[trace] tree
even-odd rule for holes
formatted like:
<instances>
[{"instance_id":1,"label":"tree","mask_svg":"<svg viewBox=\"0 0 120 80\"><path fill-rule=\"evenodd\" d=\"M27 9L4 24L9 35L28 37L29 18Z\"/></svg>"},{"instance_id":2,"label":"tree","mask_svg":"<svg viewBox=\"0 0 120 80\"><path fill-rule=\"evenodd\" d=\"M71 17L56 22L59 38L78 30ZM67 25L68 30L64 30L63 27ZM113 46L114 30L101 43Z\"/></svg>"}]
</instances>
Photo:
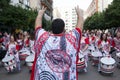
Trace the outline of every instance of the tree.
<instances>
[{"instance_id":1,"label":"tree","mask_svg":"<svg viewBox=\"0 0 120 80\"><path fill-rule=\"evenodd\" d=\"M113 0L112 4L110 5L109 6L106 10L105 13L105 19L107 28L118 27L120 26L120 0Z\"/></svg>"},{"instance_id":2,"label":"tree","mask_svg":"<svg viewBox=\"0 0 120 80\"><path fill-rule=\"evenodd\" d=\"M112 5L109 5L107 9L101 13L96 13L90 17L85 20L84 25L85 29L106 29L116 27L120 27L120 7L119 3L120 5L120 0L112 0L114 1L110 4Z\"/></svg>"},{"instance_id":3,"label":"tree","mask_svg":"<svg viewBox=\"0 0 120 80\"><path fill-rule=\"evenodd\" d=\"M9 4L10 2L10 0L0 0L0 23L5 25L8 26L11 31L15 30L16 29L28 30L32 30L33 32L34 28L35 21L37 14L37 10L33 11L34 10L24 9L20 6L19 5L15 6ZM50 24L50 22L45 20L43 20L44 24L43 25L46 30L49 30Z\"/></svg>"},{"instance_id":4,"label":"tree","mask_svg":"<svg viewBox=\"0 0 120 80\"><path fill-rule=\"evenodd\" d=\"M84 29L90 29L88 30L99 29L105 29L107 27L105 27L104 14L102 13L97 13L99 12L96 13L90 17L87 18L84 23Z\"/></svg>"}]
</instances>

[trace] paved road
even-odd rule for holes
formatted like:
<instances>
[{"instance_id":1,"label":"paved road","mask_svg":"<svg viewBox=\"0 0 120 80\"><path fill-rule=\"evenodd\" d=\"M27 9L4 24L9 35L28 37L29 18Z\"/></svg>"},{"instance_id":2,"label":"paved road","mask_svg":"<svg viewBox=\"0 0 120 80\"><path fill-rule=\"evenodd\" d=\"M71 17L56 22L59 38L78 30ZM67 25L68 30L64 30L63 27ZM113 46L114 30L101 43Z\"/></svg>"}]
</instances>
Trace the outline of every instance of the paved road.
<instances>
[{"instance_id":1,"label":"paved road","mask_svg":"<svg viewBox=\"0 0 120 80\"><path fill-rule=\"evenodd\" d=\"M120 80L120 69L116 68L114 73L113 76L108 76L102 75L97 72L97 67L95 67L91 66L91 63L89 63L88 68L88 72L86 73L82 72L81 74L80 72L78 78L79 76L79 80ZM30 74L28 68L26 66L22 66L22 71L19 73L7 74L4 68L2 67L0 67L0 80L29 80L30 76Z\"/></svg>"},{"instance_id":2,"label":"paved road","mask_svg":"<svg viewBox=\"0 0 120 80\"><path fill-rule=\"evenodd\" d=\"M86 73L79 73L79 77L78 75L79 79L80 80L120 80L120 69L116 68L115 69L114 74L112 76L108 75L101 74L97 72L97 67L92 66L90 62L89 63L88 68L88 72Z\"/></svg>"},{"instance_id":3,"label":"paved road","mask_svg":"<svg viewBox=\"0 0 120 80\"><path fill-rule=\"evenodd\" d=\"M28 67L22 64L23 65L22 68L21 72L13 73L12 74L5 72L7 71L3 68L5 67L0 67L0 80L30 80L30 75Z\"/></svg>"}]
</instances>

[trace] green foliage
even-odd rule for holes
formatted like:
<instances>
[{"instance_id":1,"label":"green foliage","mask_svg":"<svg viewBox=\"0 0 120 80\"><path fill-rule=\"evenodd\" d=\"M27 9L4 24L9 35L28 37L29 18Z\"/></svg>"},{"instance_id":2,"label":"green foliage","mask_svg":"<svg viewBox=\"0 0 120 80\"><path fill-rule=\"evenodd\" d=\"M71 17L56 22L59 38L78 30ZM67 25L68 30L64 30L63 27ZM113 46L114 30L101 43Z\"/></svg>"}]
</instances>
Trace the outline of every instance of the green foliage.
<instances>
[{"instance_id":1,"label":"green foliage","mask_svg":"<svg viewBox=\"0 0 120 80\"><path fill-rule=\"evenodd\" d=\"M6 26L8 26L8 28L11 28L13 30L17 29L28 30L32 30L33 32L34 28L35 20L37 15L37 11L35 9L35 11L27 9L23 9L22 7L18 5L19 6L14 6L9 4L10 2L10 0L0 0L0 23ZM47 20L43 19L43 25L46 30L49 30L50 28L50 23L52 22L48 21L45 21Z\"/></svg>"},{"instance_id":2,"label":"green foliage","mask_svg":"<svg viewBox=\"0 0 120 80\"><path fill-rule=\"evenodd\" d=\"M5 8L9 6L10 0L0 0L0 9L1 9Z\"/></svg>"},{"instance_id":3,"label":"green foliage","mask_svg":"<svg viewBox=\"0 0 120 80\"><path fill-rule=\"evenodd\" d=\"M120 0L113 0L112 4L110 5L109 6L106 10L101 13L96 13L90 17L87 18L84 23L84 29L91 29L89 30L94 29L106 29L114 27L119 27L120 25L120 7L119 3L120 5Z\"/></svg>"},{"instance_id":4,"label":"green foliage","mask_svg":"<svg viewBox=\"0 0 120 80\"><path fill-rule=\"evenodd\" d=\"M90 29L88 30L99 29L104 29L106 28L102 26L105 26L104 19L104 14L102 13L96 13L90 17L87 18L84 23L84 29Z\"/></svg>"},{"instance_id":5,"label":"green foliage","mask_svg":"<svg viewBox=\"0 0 120 80\"><path fill-rule=\"evenodd\" d=\"M107 28L115 27L119 27L120 25L120 0L113 0L112 4L110 5L109 6L107 10L106 8L105 15L105 19Z\"/></svg>"},{"instance_id":6,"label":"green foliage","mask_svg":"<svg viewBox=\"0 0 120 80\"><path fill-rule=\"evenodd\" d=\"M43 16L42 24L44 29L48 31L51 31L51 21L47 21Z\"/></svg>"}]
</instances>

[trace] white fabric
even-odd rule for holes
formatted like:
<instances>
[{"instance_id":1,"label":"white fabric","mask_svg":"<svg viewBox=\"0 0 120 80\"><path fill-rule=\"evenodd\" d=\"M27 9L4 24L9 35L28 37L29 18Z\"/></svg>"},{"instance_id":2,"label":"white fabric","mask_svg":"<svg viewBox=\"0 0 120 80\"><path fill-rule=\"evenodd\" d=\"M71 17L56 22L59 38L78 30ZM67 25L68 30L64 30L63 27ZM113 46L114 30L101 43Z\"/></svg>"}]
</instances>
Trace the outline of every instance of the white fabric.
<instances>
[{"instance_id":1,"label":"white fabric","mask_svg":"<svg viewBox=\"0 0 120 80\"><path fill-rule=\"evenodd\" d=\"M66 54L57 54L59 55L54 54L51 58L50 54L47 53L47 51L54 50L60 49L61 36L56 36L50 35L48 39L43 46L42 51L41 51L39 56L38 57L36 64L36 68L35 72L36 70L35 76L35 80L39 80L40 77L42 77L42 72L46 71L46 72L51 74L45 76L51 77L50 76L50 75L55 78L55 80L76 80L76 58L77 50L73 45L73 44L77 46L78 48L78 42L76 41L72 44L67 40L69 39L66 39L66 35L68 34L67 32L65 36L66 45L64 44L66 48ZM78 38L80 38L80 37L79 33L77 31L77 30L74 30L69 33L69 34L70 34L75 37L76 40L76 36L77 35L73 32L76 31L77 33L79 36ZM38 33L38 36L40 36L45 32L42 28ZM63 70L65 70L68 69L69 74L68 74L69 79L64 78L68 75L66 73L66 75L63 73L67 72ZM58 67L58 71L62 71L63 72L58 72L54 71L59 64L60 66ZM71 64L69 68L69 64L66 63L70 62L71 62ZM49 64L52 63L56 63L56 67L54 64ZM54 80L54 79L51 78L51 80ZM58 63L57 61L56 59L58 59ZM38 37L36 38L39 39ZM53 61L55 60L56 62ZM49 56L46 56L47 55ZM59 58L56 58L57 57ZM65 61L66 60L68 61ZM50 66L51 65L53 66ZM68 67L65 67L66 66Z\"/></svg>"}]
</instances>

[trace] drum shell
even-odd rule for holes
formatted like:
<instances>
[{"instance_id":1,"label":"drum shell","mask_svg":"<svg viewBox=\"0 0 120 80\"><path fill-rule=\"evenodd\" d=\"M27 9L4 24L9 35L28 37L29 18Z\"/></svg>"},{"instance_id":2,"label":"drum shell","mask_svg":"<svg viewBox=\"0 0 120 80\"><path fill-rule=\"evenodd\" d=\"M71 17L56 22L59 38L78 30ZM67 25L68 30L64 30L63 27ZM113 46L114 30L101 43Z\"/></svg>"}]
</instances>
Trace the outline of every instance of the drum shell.
<instances>
[{"instance_id":1,"label":"drum shell","mask_svg":"<svg viewBox=\"0 0 120 80\"><path fill-rule=\"evenodd\" d=\"M36 55L32 55L28 56L25 60L29 69L31 70L32 68L35 56Z\"/></svg>"},{"instance_id":2,"label":"drum shell","mask_svg":"<svg viewBox=\"0 0 120 80\"><path fill-rule=\"evenodd\" d=\"M30 56L27 54L21 54L19 55L20 59L21 60L25 60L27 56Z\"/></svg>"},{"instance_id":3,"label":"drum shell","mask_svg":"<svg viewBox=\"0 0 120 80\"><path fill-rule=\"evenodd\" d=\"M114 71L115 65L106 65L101 63L100 66L102 72L107 73L113 73Z\"/></svg>"},{"instance_id":4,"label":"drum shell","mask_svg":"<svg viewBox=\"0 0 120 80\"><path fill-rule=\"evenodd\" d=\"M6 57L7 58L6 56L2 61L2 62L5 68L8 72L13 71L15 68L16 70L17 64L14 57L10 60L8 61L3 61Z\"/></svg>"},{"instance_id":5,"label":"drum shell","mask_svg":"<svg viewBox=\"0 0 120 80\"><path fill-rule=\"evenodd\" d=\"M92 51L91 57L92 55L92 62L95 64L93 65L98 65L99 63L100 58L102 57L102 53L101 53L97 51L93 52Z\"/></svg>"},{"instance_id":6,"label":"drum shell","mask_svg":"<svg viewBox=\"0 0 120 80\"><path fill-rule=\"evenodd\" d=\"M27 65L30 70L32 70L32 68L33 62L27 62Z\"/></svg>"},{"instance_id":7,"label":"drum shell","mask_svg":"<svg viewBox=\"0 0 120 80\"><path fill-rule=\"evenodd\" d=\"M98 65L99 63L99 57L93 57L92 55L92 63L93 61L94 65Z\"/></svg>"},{"instance_id":8,"label":"drum shell","mask_svg":"<svg viewBox=\"0 0 120 80\"><path fill-rule=\"evenodd\" d=\"M30 54L29 50L25 48L25 49L20 50L19 52L19 56L20 60L24 60L25 62L26 57L30 55Z\"/></svg>"},{"instance_id":9,"label":"drum shell","mask_svg":"<svg viewBox=\"0 0 120 80\"><path fill-rule=\"evenodd\" d=\"M86 68L84 56L80 57L77 63L77 68L78 70L82 70Z\"/></svg>"},{"instance_id":10,"label":"drum shell","mask_svg":"<svg viewBox=\"0 0 120 80\"><path fill-rule=\"evenodd\" d=\"M115 62L114 62L110 64L106 63L106 64L101 61L100 62L100 68L102 72L107 73L113 73L115 68Z\"/></svg>"}]
</instances>

